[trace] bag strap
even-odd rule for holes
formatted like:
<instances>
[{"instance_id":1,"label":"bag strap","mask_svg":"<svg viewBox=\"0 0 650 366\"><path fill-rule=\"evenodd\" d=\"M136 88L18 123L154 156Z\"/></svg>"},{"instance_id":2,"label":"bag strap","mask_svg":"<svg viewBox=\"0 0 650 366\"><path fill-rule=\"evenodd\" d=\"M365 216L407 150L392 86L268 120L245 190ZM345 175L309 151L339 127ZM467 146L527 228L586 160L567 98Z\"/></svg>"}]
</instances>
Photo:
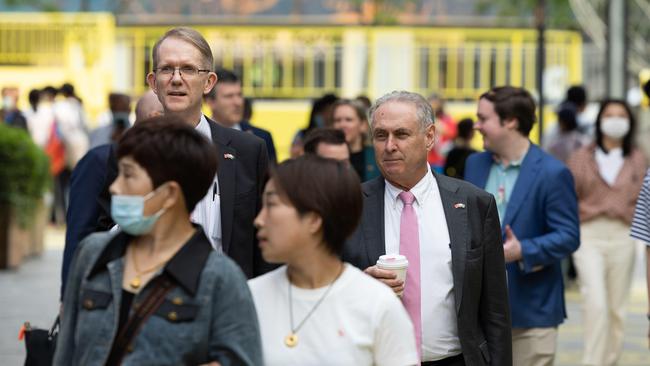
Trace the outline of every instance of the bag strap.
<instances>
[{"instance_id":1,"label":"bag strap","mask_svg":"<svg viewBox=\"0 0 650 366\"><path fill-rule=\"evenodd\" d=\"M164 275L157 277L154 287L150 291L148 295L142 303L137 307L120 332L115 340L114 352L118 355L118 364L120 364L127 351L130 344L137 334L140 328L143 324L161 305L164 301L166 295L176 286Z\"/></svg>"}]
</instances>

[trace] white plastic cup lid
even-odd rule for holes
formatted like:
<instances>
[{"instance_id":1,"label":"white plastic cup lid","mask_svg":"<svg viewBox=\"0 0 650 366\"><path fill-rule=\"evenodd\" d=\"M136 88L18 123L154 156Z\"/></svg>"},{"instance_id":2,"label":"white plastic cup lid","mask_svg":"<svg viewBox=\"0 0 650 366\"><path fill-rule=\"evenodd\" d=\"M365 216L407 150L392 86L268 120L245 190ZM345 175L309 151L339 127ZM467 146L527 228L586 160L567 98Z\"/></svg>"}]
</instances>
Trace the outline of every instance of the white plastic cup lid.
<instances>
[{"instance_id":1,"label":"white plastic cup lid","mask_svg":"<svg viewBox=\"0 0 650 366\"><path fill-rule=\"evenodd\" d=\"M377 264L380 267L387 269L399 269L403 268L408 267L408 262L407 258L403 255L397 254L387 254L379 257Z\"/></svg>"}]
</instances>

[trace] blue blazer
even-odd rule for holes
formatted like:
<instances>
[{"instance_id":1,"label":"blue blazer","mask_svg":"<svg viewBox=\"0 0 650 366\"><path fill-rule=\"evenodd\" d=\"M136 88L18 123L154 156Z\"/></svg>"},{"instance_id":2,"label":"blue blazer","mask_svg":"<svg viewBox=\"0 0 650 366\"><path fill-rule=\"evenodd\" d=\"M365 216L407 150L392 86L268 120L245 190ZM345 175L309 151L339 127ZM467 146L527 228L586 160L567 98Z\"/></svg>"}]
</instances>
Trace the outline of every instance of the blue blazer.
<instances>
[{"instance_id":1,"label":"blue blazer","mask_svg":"<svg viewBox=\"0 0 650 366\"><path fill-rule=\"evenodd\" d=\"M566 316L563 279L560 262L579 247L579 223L577 199L573 177L565 165L531 143L530 148L522 163L519 175L511 195L502 224L502 234L505 240L505 226L509 225L521 243L523 260L506 265L508 278L509 294L512 323L513 328L553 327L563 322ZM467 160L464 179L484 189L494 160L491 151L471 155Z\"/></svg>"}]
</instances>

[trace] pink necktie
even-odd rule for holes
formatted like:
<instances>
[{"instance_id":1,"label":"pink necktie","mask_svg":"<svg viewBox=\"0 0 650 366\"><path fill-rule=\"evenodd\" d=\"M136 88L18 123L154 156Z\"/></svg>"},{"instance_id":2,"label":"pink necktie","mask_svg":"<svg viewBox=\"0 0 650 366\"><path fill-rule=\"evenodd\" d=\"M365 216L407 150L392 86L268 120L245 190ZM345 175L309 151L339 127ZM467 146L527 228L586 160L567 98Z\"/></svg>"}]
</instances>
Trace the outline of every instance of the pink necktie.
<instances>
[{"instance_id":1,"label":"pink necktie","mask_svg":"<svg viewBox=\"0 0 650 366\"><path fill-rule=\"evenodd\" d=\"M418 221L413 205L415 199L414 194L410 192L402 192L398 195L404 205L401 215L400 226L400 254L405 255L409 263L406 276L405 290L403 291L402 301L412 321L415 332L418 354L421 360L421 340L422 336L421 325L421 307L420 274L420 253Z\"/></svg>"}]
</instances>

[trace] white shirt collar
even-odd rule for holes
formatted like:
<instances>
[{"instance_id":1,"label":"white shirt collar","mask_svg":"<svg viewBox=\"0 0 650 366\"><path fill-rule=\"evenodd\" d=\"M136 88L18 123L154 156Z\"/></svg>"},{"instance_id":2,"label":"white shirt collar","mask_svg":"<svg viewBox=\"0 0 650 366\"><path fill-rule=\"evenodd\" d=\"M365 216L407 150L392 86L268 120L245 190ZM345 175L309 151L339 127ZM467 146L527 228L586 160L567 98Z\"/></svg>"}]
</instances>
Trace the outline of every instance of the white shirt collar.
<instances>
[{"instance_id":1,"label":"white shirt collar","mask_svg":"<svg viewBox=\"0 0 650 366\"><path fill-rule=\"evenodd\" d=\"M195 128L198 132L202 133L205 136L211 141L212 141L212 136L210 127L206 117L202 114L199 122Z\"/></svg>"},{"instance_id":2,"label":"white shirt collar","mask_svg":"<svg viewBox=\"0 0 650 366\"><path fill-rule=\"evenodd\" d=\"M429 168L424 176L410 191L414 194L416 204L420 206L426 200L431 189L435 183L435 180ZM395 207L398 203L398 201L401 201L398 196L403 190L393 185L385 179L386 186L386 190L391 200L391 204Z\"/></svg>"}]
</instances>

